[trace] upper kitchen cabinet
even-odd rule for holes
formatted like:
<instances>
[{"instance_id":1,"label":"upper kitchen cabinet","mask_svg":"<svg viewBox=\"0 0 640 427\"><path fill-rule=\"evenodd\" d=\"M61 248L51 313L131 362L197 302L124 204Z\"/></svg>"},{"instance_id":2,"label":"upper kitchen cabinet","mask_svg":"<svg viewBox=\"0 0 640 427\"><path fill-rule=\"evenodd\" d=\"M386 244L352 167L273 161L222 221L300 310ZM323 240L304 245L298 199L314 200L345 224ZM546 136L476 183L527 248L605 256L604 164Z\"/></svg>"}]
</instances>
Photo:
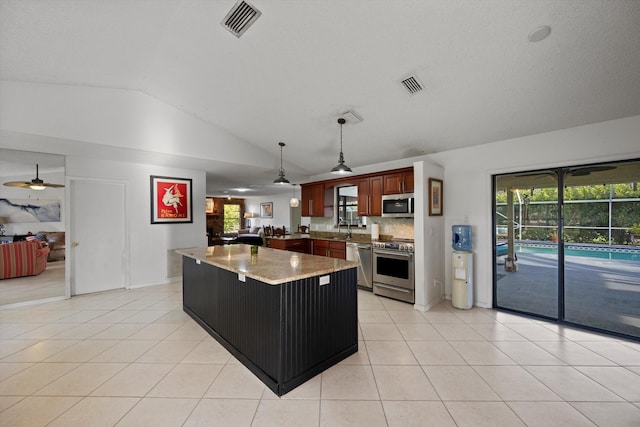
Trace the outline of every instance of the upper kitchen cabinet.
<instances>
[{"instance_id":1,"label":"upper kitchen cabinet","mask_svg":"<svg viewBox=\"0 0 640 427\"><path fill-rule=\"evenodd\" d=\"M405 170L383 175L383 195L392 194L413 193L414 189L414 176L413 167Z\"/></svg>"},{"instance_id":2,"label":"upper kitchen cabinet","mask_svg":"<svg viewBox=\"0 0 640 427\"><path fill-rule=\"evenodd\" d=\"M382 210L383 176L375 176L371 177L358 179L358 216L381 216Z\"/></svg>"},{"instance_id":3,"label":"upper kitchen cabinet","mask_svg":"<svg viewBox=\"0 0 640 427\"><path fill-rule=\"evenodd\" d=\"M324 183L313 183L309 184L301 184L301 195L302 199L301 206L301 216L306 217L325 217L325 188Z\"/></svg>"}]
</instances>

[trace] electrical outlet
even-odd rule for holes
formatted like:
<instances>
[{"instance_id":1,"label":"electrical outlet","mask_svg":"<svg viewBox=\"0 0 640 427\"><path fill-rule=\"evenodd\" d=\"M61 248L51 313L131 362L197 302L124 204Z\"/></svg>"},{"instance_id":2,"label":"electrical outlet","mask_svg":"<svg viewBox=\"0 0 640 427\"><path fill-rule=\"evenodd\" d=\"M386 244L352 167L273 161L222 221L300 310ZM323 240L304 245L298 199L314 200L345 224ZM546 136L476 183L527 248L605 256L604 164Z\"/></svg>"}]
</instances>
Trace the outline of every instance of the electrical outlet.
<instances>
[{"instance_id":1,"label":"electrical outlet","mask_svg":"<svg viewBox=\"0 0 640 427\"><path fill-rule=\"evenodd\" d=\"M433 285L434 288L438 286L438 279L436 278L434 278Z\"/></svg>"}]
</instances>

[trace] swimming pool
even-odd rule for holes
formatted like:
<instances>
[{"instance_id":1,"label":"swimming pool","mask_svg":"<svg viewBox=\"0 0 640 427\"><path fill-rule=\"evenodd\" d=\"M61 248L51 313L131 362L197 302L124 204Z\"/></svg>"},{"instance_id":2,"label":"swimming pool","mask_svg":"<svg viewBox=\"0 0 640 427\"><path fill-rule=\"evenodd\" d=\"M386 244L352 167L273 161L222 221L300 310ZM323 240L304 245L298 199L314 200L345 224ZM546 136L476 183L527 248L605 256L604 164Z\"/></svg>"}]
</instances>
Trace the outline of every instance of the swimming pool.
<instances>
[{"instance_id":1,"label":"swimming pool","mask_svg":"<svg viewBox=\"0 0 640 427\"><path fill-rule=\"evenodd\" d=\"M640 248L630 247L591 245L586 245L569 243L565 245L565 256L572 256L616 260L631 261L640 262ZM520 242L515 244L515 249L516 253L553 254L557 254L557 245L553 244L537 243L524 243Z\"/></svg>"}]
</instances>

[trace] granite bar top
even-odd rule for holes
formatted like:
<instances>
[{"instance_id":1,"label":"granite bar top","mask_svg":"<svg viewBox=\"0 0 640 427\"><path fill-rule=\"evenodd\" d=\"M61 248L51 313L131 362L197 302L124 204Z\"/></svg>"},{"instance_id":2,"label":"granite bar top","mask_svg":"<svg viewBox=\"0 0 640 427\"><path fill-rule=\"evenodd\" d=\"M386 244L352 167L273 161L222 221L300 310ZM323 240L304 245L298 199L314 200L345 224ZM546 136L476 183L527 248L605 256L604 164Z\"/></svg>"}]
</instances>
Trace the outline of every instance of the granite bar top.
<instances>
[{"instance_id":1,"label":"granite bar top","mask_svg":"<svg viewBox=\"0 0 640 427\"><path fill-rule=\"evenodd\" d=\"M281 236L267 236L266 239L284 240L301 239L313 239L317 240L340 241L350 243L359 243L370 244L372 243L370 234L353 233L351 239L347 239L343 233L331 232L314 232L308 233L294 233ZM391 240L392 236L381 235L380 241Z\"/></svg>"},{"instance_id":2,"label":"granite bar top","mask_svg":"<svg viewBox=\"0 0 640 427\"><path fill-rule=\"evenodd\" d=\"M275 285L357 267L357 262L333 258L260 247L257 255L250 255L251 245L241 244L214 246L203 248L177 249L176 253L258 280L268 284Z\"/></svg>"},{"instance_id":3,"label":"granite bar top","mask_svg":"<svg viewBox=\"0 0 640 427\"><path fill-rule=\"evenodd\" d=\"M266 239L285 240L310 239L310 234L297 233L292 233L294 234L289 234L277 236L266 236Z\"/></svg>"}]
</instances>

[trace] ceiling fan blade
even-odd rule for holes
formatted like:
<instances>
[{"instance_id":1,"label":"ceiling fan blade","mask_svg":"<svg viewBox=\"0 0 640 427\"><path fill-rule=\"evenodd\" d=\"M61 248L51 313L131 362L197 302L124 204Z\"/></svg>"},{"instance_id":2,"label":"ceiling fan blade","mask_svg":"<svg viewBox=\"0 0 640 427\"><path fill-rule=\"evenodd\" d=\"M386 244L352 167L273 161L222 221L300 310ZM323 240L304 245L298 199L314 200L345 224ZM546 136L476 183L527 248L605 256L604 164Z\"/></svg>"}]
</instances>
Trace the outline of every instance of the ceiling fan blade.
<instances>
[{"instance_id":1,"label":"ceiling fan blade","mask_svg":"<svg viewBox=\"0 0 640 427\"><path fill-rule=\"evenodd\" d=\"M586 176L594 172L598 172L612 170L617 168L614 166L595 166L589 167L585 167L573 168L567 172L572 176Z\"/></svg>"},{"instance_id":2,"label":"ceiling fan blade","mask_svg":"<svg viewBox=\"0 0 640 427\"><path fill-rule=\"evenodd\" d=\"M31 188L32 185L39 185L50 188L64 188L65 186L61 184L57 184L41 182L35 182L35 180L31 182L12 181L14 182L6 182L2 185L13 187L27 188Z\"/></svg>"},{"instance_id":3,"label":"ceiling fan blade","mask_svg":"<svg viewBox=\"0 0 640 427\"><path fill-rule=\"evenodd\" d=\"M4 184L5 186L18 187L26 188L30 187L31 183L29 182L22 182L15 181L11 182L5 182Z\"/></svg>"},{"instance_id":4,"label":"ceiling fan blade","mask_svg":"<svg viewBox=\"0 0 640 427\"><path fill-rule=\"evenodd\" d=\"M532 177L535 179L551 177L555 177L556 174L553 172L534 172L530 173L527 173L515 175L517 177Z\"/></svg>"}]
</instances>

